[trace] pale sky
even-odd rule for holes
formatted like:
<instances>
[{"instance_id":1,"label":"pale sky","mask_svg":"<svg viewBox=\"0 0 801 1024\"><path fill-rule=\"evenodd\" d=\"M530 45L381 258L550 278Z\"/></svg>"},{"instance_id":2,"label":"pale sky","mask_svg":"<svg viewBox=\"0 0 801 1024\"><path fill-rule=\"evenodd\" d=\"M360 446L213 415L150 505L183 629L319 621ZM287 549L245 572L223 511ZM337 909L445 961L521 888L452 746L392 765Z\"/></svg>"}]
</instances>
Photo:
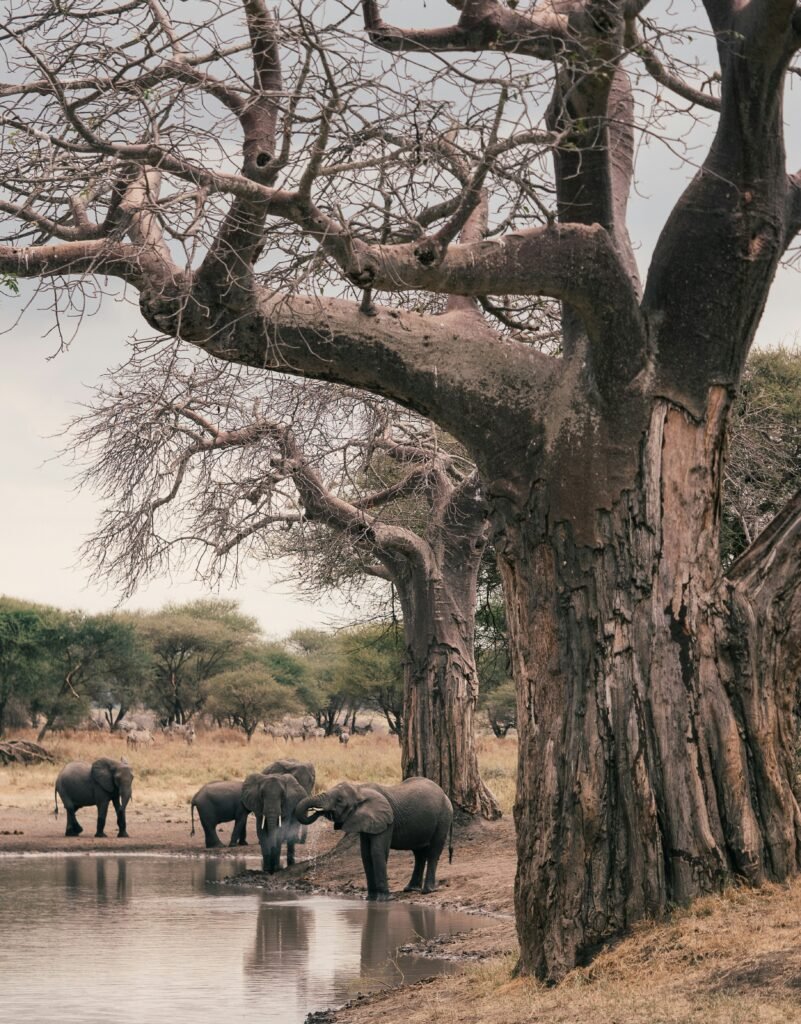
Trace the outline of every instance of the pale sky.
<instances>
[{"instance_id":1,"label":"pale sky","mask_svg":"<svg viewBox=\"0 0 801 1024\"><path fill-rule=\"evenodd\" d=\"M98 315L84 321L69 351L47 360L59 347L55 335L43 337L53 322L48 313L32 310L0 342L3 351L0 397L6 428L0 451L0 594L92 612L108 611L117 604L118 595L89 582L89 568L78 563L78 549L98 516L98 505L90 493L73 490L71 467L57 458L64 424L78 412L77 404L89 398L88 386L97 383L103 372L127 359L128 339L136 331L146 337L149 331L134 307L107 301ZM238 599L244 612L256 616L268 636L283 636L300 626L325 626L352 619L353 613L334 600L302 600L288 584L275 584L268 566L233 589L220 588L219 596ZM155 608L169 601L184 601L210 595L208 588L187 578L157 579L123 606L129 608ZM22 301L2 298L0 321L5 328Z\"/></svg>"},{"instance_id":2,"label":"pale sky","mask_svg":"<svg viewBox=\"0 0 801 1024\"><path fill-rule=\"evenodd\" d=\"M128 339L138 330L143 337L150 333L134 306L106 301L98 314L83 321L69 351L47 361L59 346L55 335L45 336L53 321L46 309L31 309L17 326L12 326L23 301L3 296L0 300L0 330L7 330L1 340L0 401L6 426L0 452L0 593L45 603L97 612L115 607L117 595L89 582L88 567L77 564L79 546L94 524L99 510L91 494L73 492L68 465L55 459L64 424L76 411L76 404L88 398L87 386L97 383L103 372L127 359ZM298 626L334 624L353 619L353 612L334 600L301 600L289 584L276 584L267 565L233 590L221 589L220 596L237 598L245 612L256 616L267 634L280 637ZM679 167L679 158L652 140L638 150L638 194L631 199L629 223L643 271L647 270L648 256L666 216L692 169ZM801 322L801 276L794 270L780 270L757 336L757 345L797 344ZM154 608L168 601L182 601L208 595L208 589L187 579L156 580L124 606ZM687 141L698 160L703 158L709 129L688 124ZM788 133L789 169L801 168L801 134L790 125ZM786 112L797 123L801 97L790 96ZM439 3L437 21L447 22L453 12ZM393 4L393 14L405 5Z\"/></svg>"}]
</instances>

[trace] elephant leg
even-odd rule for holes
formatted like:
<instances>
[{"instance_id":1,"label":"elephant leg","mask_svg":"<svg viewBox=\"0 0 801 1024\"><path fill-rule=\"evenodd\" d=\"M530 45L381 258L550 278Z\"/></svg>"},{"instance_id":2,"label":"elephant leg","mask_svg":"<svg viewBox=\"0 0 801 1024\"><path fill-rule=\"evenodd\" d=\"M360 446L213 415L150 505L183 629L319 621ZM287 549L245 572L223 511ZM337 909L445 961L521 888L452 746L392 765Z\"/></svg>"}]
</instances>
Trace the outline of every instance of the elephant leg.
<instances>
[{"instance_id":1,"label":"elephant leg","mask_svg":"<svg viewBox=\"0 0 801 1024\"><path fill-rule=\"evenodd\" d=\"M229 844L232 847L237 845L244 846L248 845L246 838L247 818L247 812L243 815L239 813L236 817Z\"/></svg>"},{"instance_id":2,"label":"elephant leg","mask_svg":"<svg viewBox=\"0 0 801 1024\"><path fill-rule=\"evenodd\" d=\"M277 872L280 868L280 857L281 843L273 840L274 831L264 829L257 817L257 834L262 852L263 860L262 871L272 874Z\"/></svg>"},{"instance_id":3,"label":"elephant leg","mask_svg":"<svg viewBox=\"0 0 801 1024\"><path fill-rule=\"evenodd\" d=\"M67 824L65 834L67 837L77 836L81 834L83 830L78 822L74 808L65 806L65 808L67 815Z\"/></svg>"},{"instance_id":4,"label":"elephant leg","mask_svg":"<svg viewBox=\"0 0 801 1024\"><path fill-rule=\"evenodd\" d=\"M202 828L204 830L205 844L206 849L221 847L223 845L216 831L216 819L213 815L211 816L204 814L199 810L199 816Z\"/></svg>"},{"instance_id":5,"label":"elephant leg","mask_svg":"<svg viewBox=\"0 0 801 1024\"><path fill-rule=\"evenodd\" d=\"M263 871L272 874L280 870L280 845L276 845L263 850Z\"/></svg>"},{"instance_id":6,"label":"elephant leg","mask_svg":"<svg viewBox=\"0 0 801 1024\"><path fill-rule=\"evenodd\" d=\"M119 797L116 795L112 798L116 814L118 831L118 838L128 838L125 810L120 803Z\"/></svg>"},{"instance_id":7,"label":"elephant leg","mask_svg":"<svg viewBox=\"0 0 801 1024\"><path fill-rule=\"evenodd\" d=\"M106 838L105 830L104 832L107 815L109 800L106 799L98 803L97 826L95 836L96 837Z\"/></svg>"},{"instance_id":8,"label":"elephant leg","mask_svg":"<svg viewBox=\"0 0 801 1024\"><path fill-rule=\"evenodd\" d=\"M442 845L438 845L432 844L428 849L427 863L424 883L422 888L423 893L427 893L435 891L437 887L436 874L439 859L442 852Z\"/></svg>"},{"instance_id":9,"label":"elephant leg","mask_svg":"<svg viewBox=\"0 0 801 1024\"><path fill-rule=\"evenodd\" d=\"M287 845L286 866L289 867L295 865L295 843L288 841Z\"/></svg>"},{"instance_id":10,"label":"elephant leg","mask_svg":"<svg viewBox=\"0 0 801 1024\"><path fill-rule=\"evenodd\" d=\"M368 895L368 900L385 901L390 899L387 876L387 861L389 853L391 838L391 830L375 835L360 832L360 846L367 883Z\"/></svg>"},{"instance_id":11,"label":"elephant leg","mask_svg":"<svg viewBox=\"0 0 801 1024\"><path fill-rule=\"evenodd\" d=\"M360 852L367 883L368 899L371 893L375 891L375 878L372 857L370 842L370 835L366 833L360 833Z\"/></svg>"},{"instance_id":12,"label":"elephant leg","mask_svg":"<svg viewBox=\"0 0 801 1024\"><path fill-rule=\"evenodd\" d=\"M414 866L411 878L404 891L421 891L423 880L423 874L427 860L429 856L429 848L428 847L414 851Z\"/></svg>"}]
</instances>

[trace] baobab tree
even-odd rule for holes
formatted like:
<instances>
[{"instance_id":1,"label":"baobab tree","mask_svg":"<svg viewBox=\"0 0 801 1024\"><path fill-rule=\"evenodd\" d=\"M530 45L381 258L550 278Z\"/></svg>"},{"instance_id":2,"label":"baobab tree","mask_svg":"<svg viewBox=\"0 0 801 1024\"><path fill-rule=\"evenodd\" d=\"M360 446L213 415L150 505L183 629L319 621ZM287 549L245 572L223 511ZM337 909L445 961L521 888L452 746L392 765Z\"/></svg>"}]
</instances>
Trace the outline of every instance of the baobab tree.
<instances>
[{"instance_id":1,"label":"baobab tree","mask_svg":"<svg viewBox=\"0 0 801 1024\"><path fill-rule=\"evenodd\" d=\"M158 0L120 4L30 5L3 29L9 64L2 118L8 244L0 249L0 271L9 278L57 279L56 301L80 301L80 284L116 278L134 290L146 323L223 359L330 380L383 395L426 416L459 440L479 468L501 566L519 707L516 911L522 968L553 980L632 922L740 878L756 883L795 875L801 856L801 828L790 708L799 646L797 542L801 499L795 499L724 575L719 556L720 488L728 412L776 270L801 226L801 176L787 171L783 137L783 93L801 37L796 0L709 0L661 34L645 0L548 0L520 10L493 0L451 0L453 24L404 28L385 22L375 0L363 0L360 20L345 3L282 3L277 24L261 0L166 7ZM639 132L668 132L672 96L710 121L709 145L660 232L641 282L625 220ZM517 314L542 296L562 303L560 350L547 355L534 347ZM710 40L706 64L680 59L690 29ZM473 241L454 244L487 195L486 218ZM417 308L416 294L454 296L436 317ZM651 105L642 92L650 76L658 83Z\"/></svg>"},{"instance_id":2,"label":"baobab tree","mask_svg":"<svg viewBox=\"0 0 801 1024\"><path fill-rule=\"evenodd\" d=\"M405 641L404 696L401 737L403 778L422 775L439 783L460 810L492 819L501 816L497 801L480 777L474 736L478 683L474 643L477 574L490 526L475 467L456 446L426 422L385 402L329 385L306 387L260 373L235 373L215 360L187 360L169 349L111 372L71 431L68 450L85 461L81 483L96 488L106 501L99 526L83 550L101 577L132 593L140 579L190 566L206 581L235 580L246 568L285 555L292 556L308 589L327 589L366 576L392 583L400 601Z\"/></svg>"}]
</instances>

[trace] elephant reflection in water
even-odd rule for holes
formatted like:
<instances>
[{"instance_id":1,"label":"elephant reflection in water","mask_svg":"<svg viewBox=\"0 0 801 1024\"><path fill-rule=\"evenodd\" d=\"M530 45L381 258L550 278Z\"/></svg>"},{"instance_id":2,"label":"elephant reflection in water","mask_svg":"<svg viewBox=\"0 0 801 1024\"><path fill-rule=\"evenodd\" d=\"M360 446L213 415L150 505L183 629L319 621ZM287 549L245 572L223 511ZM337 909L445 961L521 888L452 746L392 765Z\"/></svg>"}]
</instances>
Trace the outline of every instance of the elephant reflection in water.
<instances>
[{"instance_id":1,"label":"elephant reflection in water","mask_svg":"<svg viewBox=\"0 0 801 1024\"><path fill-rule=\"evenodd\" d=\"M282 893L280 903L264 898L258 912L256 937L252 953L246 962L246 971L254 973L271 973L291 964L295 965L303 960L308 952L310 907L308 901L294 900L291 895Z\"/></svg>"},{"instance_id":2,"label":"elephant reflection in water","mask_svg":"<svg viewBox=\"0 0 801 1024\"><path fill-rule=\"evenodd\" d=\"M367 980L375 976L383 983L389 982L395 984L403 980L403 962L409 959L408 955L396 954L398 947L435 934L433 913L431 909L410 904L383 906L368 902L362 931L361 952L361 974ZM388 974L398 974L398 977L388 977Z\"/></svg>"},{"instance_id":3,"label":"elephant reflection in water","mask_svg":"<svg viewBox=\"0 0 801 1024\"><path fill-rule=\"evenodd\" d=\"M282 1001L289 1006L294 1002L297 1006L304 1007L310 1003L309 980L308 971L304 969L309 959L309 927L311 912L309 902L298 900L294 906L291 894L283 894L278 906L274 900L263 899L258 911L256 936L253 948L245 963L245 973L262 978L271 993L282 992Z\"/></svg>"},{"instance_id":4,"label":"elephant reflection in water","mask_svg":"<svg viewBox=\"0 0 801 1024\"><path fill-rule=\"evenodd\" d=\"M79 900L85 893L94 891L97 905L121 903L126 903L131 895L131 887L126 858L107 858L102 856L93 858L70 857L65 860L64 882L67 893Z\"/></svg>"}]
</instances>

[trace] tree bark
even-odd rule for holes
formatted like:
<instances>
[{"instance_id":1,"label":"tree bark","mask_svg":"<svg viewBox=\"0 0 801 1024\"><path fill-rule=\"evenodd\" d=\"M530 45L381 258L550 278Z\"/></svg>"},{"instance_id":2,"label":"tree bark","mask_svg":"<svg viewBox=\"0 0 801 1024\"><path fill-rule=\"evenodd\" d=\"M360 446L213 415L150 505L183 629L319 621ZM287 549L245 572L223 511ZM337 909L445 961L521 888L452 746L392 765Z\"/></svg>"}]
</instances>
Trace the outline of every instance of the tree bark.
<instances>
[{"instance_id":1,"label":"tree bark","mask_svg":"<svg viewBox=\"0 0 801 1024\"><path fill-rule=\"evenodd\" d=\"M599 944L643 917L658 917L672 905L717 890L733 879L781 879L796 872L801 862L801 818L791 722L795 674L784 670L789 650L798 651L797 580L789 576L775 592L757 591L758 609L746 576L733 583L722 577L718 553L721 459L729 399L726 388L710 389L704 416L697 420L666 399L654 400L630 483L612 502L587 474L582 498L594 521L554 513L565 497L542 488L522 510L513 506L499 517L501 567L507 599L514 670L518 686L519 786L514 813L518 830L517 919L523 969L553 980L591 956Z\"/></svg>"},{"instance_id":2,"label":"tree bark","mask_svg":"<svg viewBox=\"0 0 801 1024\"><path fill-rule=\"evenodd\" d=\"M497 800L480 777L475 734L475 717L479 685L474 646L476 587L479 563L486 541L486 525L483 512L474 507L472 520L467 517L464 500L460 510L452 506L428 528L425 560L410 562L406 571L396 567L393 575L402 605L406 648L403 721L401 740L403 777L423 776L437 782L449 796L456 809L492 820L502 816Z\"/></svg>"}]
</instances>

